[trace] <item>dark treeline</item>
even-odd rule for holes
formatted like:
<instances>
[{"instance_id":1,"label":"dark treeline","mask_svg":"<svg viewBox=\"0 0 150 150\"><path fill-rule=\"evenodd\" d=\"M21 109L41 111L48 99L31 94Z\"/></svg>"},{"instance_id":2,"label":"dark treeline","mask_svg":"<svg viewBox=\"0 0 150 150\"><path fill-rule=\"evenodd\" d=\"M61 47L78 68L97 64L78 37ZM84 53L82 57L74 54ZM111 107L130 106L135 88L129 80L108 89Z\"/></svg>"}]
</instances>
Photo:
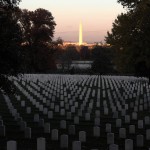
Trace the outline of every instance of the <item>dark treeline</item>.
<instances>
[{"instance_id":1,"label":"dark treeline","mask_svg":"<svg viewBox=\"0 0 150 150\"><path fill-rule=\"evenodd\" d=\"M127 12L125 13L120 14L114 22L113 25L112 31L107 33L106 42L112 45L112 47L115 51L115 57L114 61L117 69L120 73L123 73L134 74L138 76L145 76L150 77L150 25L150 1L146 0L119 0L123 6L127 8Z\"/></svg>"},{"instance_id":2,"label":"dark treeline","mask_svg":"<svg viewBox=\"0 0 150 150\"><path fill-rule=\"evenodd\" d=\"M97 45L92 48L87 47L89 46L84 46L78 47L71 45L70 45L66 47L59 47L55 54L55 57L54 57L56 61L57 62L62 65L62 68L61 73L65 71L64 70L68 73L71 68L72 61L93 61L91 69L86 70L86 69L81 70L76 68L75 71L76 69L75 73L89 73L87 74L94 73L107 74L114 73L116 72L115 67L113 61L114 57L113 53L114 53L112 48L111 47L99 46ZM65 69L66 68L68 69Z\"/></svg>"}]
</instances>

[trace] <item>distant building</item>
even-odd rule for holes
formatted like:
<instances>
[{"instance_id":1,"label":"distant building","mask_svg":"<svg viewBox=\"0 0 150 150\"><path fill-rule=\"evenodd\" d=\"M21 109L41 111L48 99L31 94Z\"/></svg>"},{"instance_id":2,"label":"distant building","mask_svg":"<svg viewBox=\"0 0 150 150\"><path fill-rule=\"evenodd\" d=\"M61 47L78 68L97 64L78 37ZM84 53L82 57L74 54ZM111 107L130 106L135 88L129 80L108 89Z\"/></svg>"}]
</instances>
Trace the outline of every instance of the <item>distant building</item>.
<instances>
[{"instance_id":1,"label":"distant building","mask_svg":"<svg viewBox=\"0 0 150 150\"><path fill-rule=\"evenodd\" d=\"M74 67L76 69L82 69L80 70L87 69L91 69L93 61L72 61L71 66L72 69Z\"/></svg>"},{"instance_id":2,"label":"distant building","mask_svg":"<svg viewBox=\"0 0 150 150\"><path fill-rule=\"evenodd\" d=\"M60 61L56 63L57 69L59 70L63 70L61 69L67 70L72 68L82 70L86 70L91 69L93 61L72 61L68 66L68 63L66 62L60 62Z\"/></svg>"}]
</instances>

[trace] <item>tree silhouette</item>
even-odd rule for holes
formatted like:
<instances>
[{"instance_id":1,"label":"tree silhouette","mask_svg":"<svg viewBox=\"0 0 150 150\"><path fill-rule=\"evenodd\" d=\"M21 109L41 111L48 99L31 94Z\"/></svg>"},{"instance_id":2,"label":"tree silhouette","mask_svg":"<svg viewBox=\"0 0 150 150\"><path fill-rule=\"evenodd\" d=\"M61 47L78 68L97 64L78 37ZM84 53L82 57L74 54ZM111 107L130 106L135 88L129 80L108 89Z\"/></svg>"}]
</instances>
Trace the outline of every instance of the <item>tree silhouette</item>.
<instances>
[{"instance_id":1,"label":"tree silhouette","mask_svg":"<svg viewBox=\"0 0 150 150\"><path fill-rule=\"evenodd\" d=\"M22 33L20 29L20 27L17 21L16 11L19 9L15 6L17 6L17 2L20 2L18 1L12 1L14 2L8 1L0 1L0 44L0 87L4 92L10 92L14 91L13 83L8 79L8 77L13 75L18 76L21 71L22 52L21 48L22 38Z\"/></svg>"},{"instance_id":2,"label":"tree silhouette","mask_svg":"<svg viewBox=\"0 0 150 150\"><path fill-rule=\"evenodd\" d=\"M54 68L54 61L52 56L54 48L53 49L54 43L53 45L52 41L53 36L56 23L55 25L54 19L50 11L40 8L34 11L23 10L20 12L19 19L20 25L22 29L24 43L25 59L26 60L24 64L25 64L25 68L26 72L38 72L36 73L42 72L46 72ZM52 64L49 63L51 62ZM52 68L49 67L51 66Z\"/></svg>"},{"instance_id":3,"label":"tree silhouette","mask_svg":"<svg viewBox=\"0 0 150 150\"><path fill-rule=\"evenodd\" d=\"M146 3L140 3L133 11L129 11L125 14L123 14L119 15L113 24L113 29L112 27L111 34L109 31L106 38L107 43L111 44L116 50L116 62L115 60L118 69L122 72L129 73L134 73L135 71L135 65L139 63L140 62L145 61L146 63L147 68L150 68L150 59L149 61L150 53L149 49L150 45L150 38L149 40L150 34L150 18L149 13L150 15L150 10Z\"/></svg>"}]
</instances>

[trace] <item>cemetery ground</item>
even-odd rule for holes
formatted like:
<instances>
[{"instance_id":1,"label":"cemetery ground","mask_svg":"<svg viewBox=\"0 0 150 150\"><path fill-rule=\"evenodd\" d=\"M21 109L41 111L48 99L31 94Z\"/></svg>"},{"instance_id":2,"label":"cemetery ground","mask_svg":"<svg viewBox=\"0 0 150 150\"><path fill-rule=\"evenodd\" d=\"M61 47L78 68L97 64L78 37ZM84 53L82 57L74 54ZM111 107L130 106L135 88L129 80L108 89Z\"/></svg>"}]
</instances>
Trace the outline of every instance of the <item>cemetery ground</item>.
<instances>
[{"instance_id":1,"label":"cemetery ground","mask_svg":"<svg viewBox=\"0 0 150 150\"><path fill-rule=\"evenodd\" d=\"M17 78L15 77L8 78L13 81L17 89L16 95L7 95L0 92L0 150L78 150L150 150L150 115L149 117L150 109L150 87L146 78L141 78L121 76L75 75L50 75L42 74L38 75L32 74L27 74Z\"/></svg>"}]
</instances>

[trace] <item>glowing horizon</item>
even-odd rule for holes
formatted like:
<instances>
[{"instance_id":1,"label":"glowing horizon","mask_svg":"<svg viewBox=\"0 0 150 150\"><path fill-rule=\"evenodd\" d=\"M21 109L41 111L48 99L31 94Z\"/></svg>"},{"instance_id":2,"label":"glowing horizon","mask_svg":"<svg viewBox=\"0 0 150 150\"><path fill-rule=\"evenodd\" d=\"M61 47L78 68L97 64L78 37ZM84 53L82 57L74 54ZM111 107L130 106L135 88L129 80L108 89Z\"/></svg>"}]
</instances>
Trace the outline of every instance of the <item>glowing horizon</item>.
<instances>
[{"instance_id":1,"label":"glowing horizon","mask_svg":"<svg viewBox=\"0 0 150 150\"><path fill-rule=\"evenodd\" d=\"M113 23L118 14L125 11L121 5L117 3L117 0L101 0L103 1L97 0L62 0L64 1L57 0L53 1L49 0L22 0L22 2L20 2L20 8L25 9L34 10L38 8L42 8L46 9L51 12L57 25L56 26L55 30L54 39L61 37L64 41L79 42L79 23L82 19L82 24L84 27L83 33L85 42L90 43L104 41L104 37L106 36L108 30L109 31L110 31L112 27L112 23Z\"/></svg>"}]
</instances>

